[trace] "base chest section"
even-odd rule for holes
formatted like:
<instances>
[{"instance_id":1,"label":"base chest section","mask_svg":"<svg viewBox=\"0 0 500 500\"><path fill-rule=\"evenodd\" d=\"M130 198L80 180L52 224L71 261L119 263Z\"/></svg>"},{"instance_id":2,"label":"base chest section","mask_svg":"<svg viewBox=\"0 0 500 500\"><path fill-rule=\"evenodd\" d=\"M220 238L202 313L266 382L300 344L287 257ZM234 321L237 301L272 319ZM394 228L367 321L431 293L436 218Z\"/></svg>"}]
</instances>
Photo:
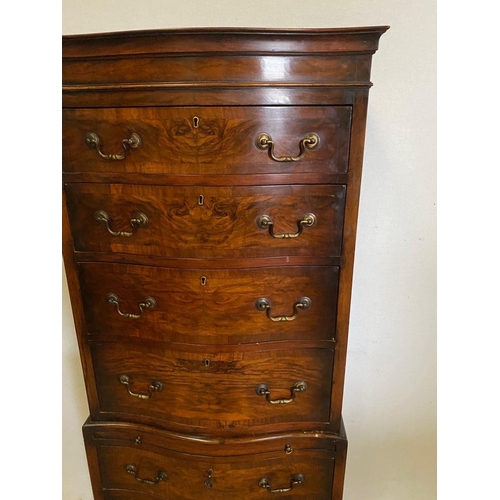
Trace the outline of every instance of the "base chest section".
<instances>
[{"instance_id":1,"label":"base chest section","mask_svg":"<svg viewBox=\"0 0 500 500\"><path fill-rule=\"evenodd\" d=\"M344 435L309 433L287 433L261 436L256 438L218 440L205 437L184 436L145 426L117 423L99 424L87 422L83 429L96 500L144 500L158 498L167 500L232 500L236 499L249 500L267 498L269 492L282 499L339 500L343 483L347 442Z\"/></svg>"}]
</instances>

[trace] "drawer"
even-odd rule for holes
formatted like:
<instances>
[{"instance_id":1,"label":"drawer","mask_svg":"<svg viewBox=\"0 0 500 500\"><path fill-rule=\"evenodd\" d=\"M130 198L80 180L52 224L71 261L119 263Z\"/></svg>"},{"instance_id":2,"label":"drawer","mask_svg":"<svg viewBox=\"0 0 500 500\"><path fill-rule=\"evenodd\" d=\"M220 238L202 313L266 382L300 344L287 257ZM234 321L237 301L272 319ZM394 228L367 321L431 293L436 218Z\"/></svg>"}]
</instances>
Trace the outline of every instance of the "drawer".
<instances>
[{"instance_id":1,"label":"drawer","mask_svg":"<svg viewBox=\"0 0 500 500\"><path fill-rule=\"evenodd\" d=\"M183 269L111 263L79 263L78 267L87 329L89 335L129 337L182 343L229 344L283 340L326 340L334 338L339 268L334 266L293 266L238 269Z\"/></svg>"},{"instance_id":2,"label":"drawer","mask_svg":"<svg viewBox=\"0 0 500 500\"><path fill-rule=\"evenodd\" d=\"M244 434L253 431L250 427L300 422L303 427L308 421L312 425L329 420L333 350L324 348L241 349L237 352L226 352L214 346L207 346L204 352L170 349L160 344L148 345L138 342L119 343L105 342L91 342L91 347L100 413L92 416L96 420L122 420L147 423L152 419L161 426L173 424L209 429L230 429Z\"/></svg>"},{"instance_id":3,"label":"drawer","mask_svg":"<svg viewBox=\"0 0 500 500\"><path fill-rule=\"evenodd\" d=\"M344 185L255 186L249 187L186 187L109 184L66 184L69 218L76 251L99 252L115 252L169 257L194 258L241 258L286 256L309 256L328 257L341 255L342 232L346 189Z\"/></svg>"},{"instance_id":4,"label":"drawer","mask_svg":"<svg viewBox=\"0 0 500 500\"><path fill-rule=\"evenodd\" d=\"M102 480L104 498L125 500L157 498L185 500L211 499L232 500L236 498L257 499L267 495L266 490L284 490L276 494L281 498L303 498L309 500L324 500L331 491L333 481L342 481L346 442L343 436L319 437L318 433L292 433L233 439L229 438L219 442L215 439L185 436L133 424L121 424L114 422L109 424L93 423L84 425L84 436L88 451L96 457Z\"/></svg>"},{"instance_id":5,"label":"drawer","mask_svg":"<svg viewBox=\"0 0 500 500\"><path fill-rule=\"evenodd\" d=\"M177 174L208 174L303 173L313 172L328 173L347 173L351 119L351 106L278 106L256 107L229 106L225 107L176 107L81 109L63 109L63 170L67 172L126 173L124 172ZM257 146L257 141L261 134L267 134L267 138Z\"/></svg>"},{"instance_id":6,"label":"drawer","mask_svg":"<svg viewBox=\"0 0 500 500\"><path fill-rule=\"evenodd\" d=\"M330 497L325 493L331 489L332 473L334 490L341 490L344 473L347 440L343 427L339 435L314 431L297 431L233 437L219 437L181 434L149 426L124 422L98 422L89 420L84 425L83 432L89 460L98 470L104 481L105 498L118 500L149 499L151 493L161 498L161 488L169 486L167 498L183 500L192 498L223 499L245 498L248 491L255 492L256 486L263 496L267 496L265 489L259 486L260 478L267 477L271 488L291 487L289 481L296 474L304 474L303 483L294 487L290 493L303 495L310 500L323 500ZM169 478L152 486L137 479L154 479L159 471L164 471ZM135 465L138 478L126 470L126 465ZM208 478L210 469L212 472L208 489L205 482ZM294 498L283 492L276 497ZM305 468L310 458L314 467ZM264 469L260 476L257 471L269 465L270 469ZM243 483L242 491L234 487ZM183 471L190 474L186 481ZM96 500L102 498L96 491ZM150 473L149 477L138 475ZM99 490L104 485L99 481ZM246 475L245 470L252 471Z\"/></svg>"},{"instance_id":7,"label":"drawer","mask_svg":"<svg viewBox=\"0 0 500 500\"><path fill-rule=\"evenodd\" d=\"M334 468L334 457L326 453L304 451L288 457L260 457L255 455L244 460L230 457L223 460L214 460L210 457L181 455L173 452L156 453L129 447L109 446L100 446L98 450L98 461L102 476L102 483L106 499L146 500L153 498L183 500L233 500L240 498L247 500L261 499L264 495L268 496L266 490L284 489L277 496L284 499L325 500L331 492Z\"/></svg>"}]
</instances>

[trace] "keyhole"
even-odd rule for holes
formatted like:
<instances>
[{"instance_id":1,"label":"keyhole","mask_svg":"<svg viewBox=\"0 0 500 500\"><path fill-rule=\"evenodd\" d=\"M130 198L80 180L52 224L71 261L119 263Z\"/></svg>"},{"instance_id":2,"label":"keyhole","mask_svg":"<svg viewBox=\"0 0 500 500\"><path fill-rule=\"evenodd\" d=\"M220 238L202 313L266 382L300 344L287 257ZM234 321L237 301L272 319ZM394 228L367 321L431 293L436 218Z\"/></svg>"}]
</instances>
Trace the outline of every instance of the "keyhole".
<instances>
[{"instance_id":1,"label":"keyhole","mask_svg":"<svg viewBox=\"0 0 500 500\"><path fill-rule=\"evenodd\" d=\"M210 360L209 359L205 359L204 362L205 367L209 367L210 363Z\"/></svg>"},{"instance_id":2,"label":"keyhole","mask_svg":"<svg viewBox=\"0 0 500 500\"><path fill-rule=\"evenodd\" d=\"M205 276L201 276L200 281L201 285L204 286L205 286L207 282L207 278Z\"/></svg>"},{"instance_id":3,"label":"keyhole","mask_svg":"<svg viewBox=\"0 0 500 500\"><path fill-rule=\"evenodd\" d=\"M291 454L293 451L292 447L288 444L285 447L285 453L287 454Z\"/></svg>"},{"instance_id":4,"label":"keyhole","mask_svg":"<svg viewBox=\"0 0 500 500\"><path fill-rule=\"evenodd\" d=\"M193 118L193 126L194 128L198 128L199 124L199 120L201 120L196 116L194 117Z\"/></svg>"},{"instance_id":5,"label":"keyhole","mask_svg":"<svg viewBox=\"0 0 500 500\"><path fill-rule=\"evenodd\" d=\"M204 197L203 195L199 195L198 199L198 203L200 206L204 204Z\"/></svg>"},{"instance_id":6,"label":"keyhole","mask_svg":"<svg viewBox=\"0 0 500 500\"><path fill-rule=\"evenodd\" d=\"M213 488L212 487L212 483L211 479L212 477L213 471L214 470L210 469L208 471L208 476L205 480L205 486L209 489Z\"/></svg>"}]
</instances>

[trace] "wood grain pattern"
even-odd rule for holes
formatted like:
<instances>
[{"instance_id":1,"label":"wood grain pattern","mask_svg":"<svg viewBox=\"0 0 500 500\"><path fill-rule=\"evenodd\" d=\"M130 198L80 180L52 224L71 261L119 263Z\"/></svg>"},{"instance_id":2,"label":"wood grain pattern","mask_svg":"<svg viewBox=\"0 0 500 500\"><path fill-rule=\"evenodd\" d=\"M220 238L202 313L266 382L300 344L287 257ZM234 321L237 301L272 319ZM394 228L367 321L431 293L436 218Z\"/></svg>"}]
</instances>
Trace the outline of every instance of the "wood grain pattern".
<instances>
[{"instance_id":1,"label":"wood grain pattern","mask_svg":"<svg viewBox=\"0 0 500 500\"><path fill-rule=\"evenodd\" d=\"M206 427L239 428L242 434L252 433L251 426L285 422L325 422L329 420L330 382L333 357L333 351L325 349L279 349L255 351L246 351L242 348L232 353L218 353L216 348L207 349L205 353L169 350L162 347L145 346L138 342L119 343L91 342L101 412L106 413L106 418L113 420L119 414L127 414L128 420L134 422L144 422L143 416L150 416L163 421L165 427L170 422ZM299 381L307 382L307 389L297 394L290 404L271 405L264 397L256 394L256 387L260 384L266 384L271 392L271 399L290 398L292 386ZM163 390L153 392L149 399L145 400L129 395L125 386L118 381L121 374L125 374L131 378L131 391L139 393L148 393L148 386L156 379L166 385ZM102 419L102 414L96 414L93 419Z\"/></svg>"},{"instance_id":2,"label":"wood grain pattern","mask_svg":"<svg viewBox=\"0 0 500 500\"><path fill-rule=\"evenodd\" d=\"M63 36L62 51L63 61L69 58L83 58L138 55L143 54L175 54L184 55L188 53L251 53L255 54L272 53L310 54L315 53L372 53L377 50L380 36L388 30L388 26L363 27L288 29L264 28L191 28L160 30L150 30L72 35Z\"/></svg>"},{"instance_id":3,"label":"wood grain pattern","mask_svg":"<svg viewBox=\"0 0 500 500\"><path fill-rule=\"evenodd\" d=\"M323 500L328 495L333 480L334 458L324 453L296 452L294 456L275 458L268 457L242 461L235 458L223 459L177 456L173 453L160 454L124 447L101 447L99 449L99 462L104 480L103 489L137 492L165 499L196 500L203 498L230 500L240 497L250 500L257 500L269 494L259 486L259 479L267 477L272 488L287 488L295 474L302 473L305 477L304 484L294 488L292 492L279 494L279 498L294 499ZM153 486L141 483L125 471L126 464L136 464L139 477L154 478L160 469L168 473L168 480ZM212 487L208 489L205 484L209 469L213 471L211 478Z\"/></svg>"},{"instance_id":4,"label":"wood grain pattern","mask_svg":"<svg viewBox=\"0 0 500 500\"><path fill-rule=\"evenodd\" d=\"M350 174L323 174L311 173L293 174L295 173L236 175L215 174L193 175L158 174L128 173L95 172L91 173L65 172L62 177L64 183L134 184L147 185L188 186L220 187L227 186L249 186L272 185L296 185L347 184Z\"/></svg>"},{"instance_id":5,"label":"wood grain pattern","mask_svg":"<svg viewBox=\"0 0 500 500\"><path fill-rule=\"evenodd\" d=\"M206 269L220 269L222 264L228 269L237 269L297 266L340 266L342 261L342 256L324 258L303 256L286 256L245 259L227 259L223 260L217 259L199 259L193 258L189 259L167 258L146 255L115 253L85 252L74 252L76 262L102 262L131 264L160 267L175 267L181 269L198 269L202 267Z\"/></svg>"},{"instance_id":6,"label":"wood grain pattern","mask_svg":"<svg viewBox=\"0 0 500 500\"><path fill-rule=\"evenodd\" d=\"M345 186L279 186L237 187L183 187L92 184L67 184L69 215L76 251L114 252L183 258L241 258L287 256L331 257L340 255L345 195ZM257 228L256 222L259 216L268 215L273 218L275 234L297 233L299 221L309 213L317 214L317 223L312 227L305 227L299 237L288 239L277 239L270 236L269 231ZM131 238L110 235L105 226L95 220L95 213L103 209L109 216L111 229L115 231L131 231L130 221L138 211L148 216L147 228L137 228Z\"/></svg>"},{"instance_id":7,"label":"wood grain pattern","mask_svg":"<svg viewBox=\"0 0 500 500\"><path fill-rule=\"evenodd\" d=\"M291 85L271 83L264 85L250 85L234 86L229 81L212 86L201 83L193 86L172 83L168 84L156 84L152 86L144 84L140 87L129 85L111 84L106 86L86 85L65 86L62 97L63 109L85 107L89 108L124 107L201 106L237 106L242 104L260 106L319 105L323 106L332 105L349 105L353 103L356 92L361 88L370 87L369 83L364 84L349 82L338 84L318 84L314 86L296 83Z\"/></svg>"},{"instance_id":8,"label":"wood grain pattern","mask_svg":"<svg viewBox=\"0 0 500 500\"><path fill-rule=\"evenodd\" d=\"M351 109L345 106L315 107L203 107L88 109L63 109L63 171L76 172L127 172L191 174L239 174L316 172L342 173L347 171ZM298 162L284 163L273 161L267 151L259 150L255 145L255 139L262 132L269 133L276 144L276 155L298 155L300 141L310 133L316 133L320 138L319 147L307 152L304 158ZM96 151L86 146L85 137L88 132L94 132L99 136L104 154L123 153L122 140L135 133L141 137L142 145L128 154L123 161L111 161L100 158ZM193 117L199 117L199 127L194 128Z\"/></svg>"},{"instance_id":9,"label":"wood grain pattern","mask_svg":"<svg viewBox=\"0 0 500 500\"><path fill-rule=\"evenodd\" d=\"M107 58L96 58L84 61L67 59L63 67L63 85L101 84L137 82L139 72L142 79L149 83L178 81L183 82L220 82L220 75L224 73L226 82L303 82L347 82L356 79L360 81L369 81L371 55L360 55L356 57L339 55L335 57L312 55L295 56L279 55L263 55L258 58L252 56L230 55L204 56L188 55L178 57L170 55L157 56L137 55L133 57Z\"/></svg>"},{"instance_id":10,"label":"wood grain pattern","mask_svg":"<svg viewBox=\"0 0 500 500\"><path fill-rule=\"evenodd\" d=\"M88 442L107 446L118 445L133 447L157 452L162 449L184 454L195 454L221 458L271 454L275 456L282 456L287 453L287 444L294 451L300 449L328 451L332 454L339 453L345 445L346 438L344 433L336 434L312 431L286 432L235 437L207 435L202 436L174 432L131 422L97 422L89 419L84 426L84 433ZM136 437L140 438L138 443Z\"/></svg>"},{"instance_id":11,"label":"wood grain pattern","mask_svg":"<svg viewBox=\"0 0 500 500\"><path fill-rule=\"evenodd\" d=\"M64 256L92 418L83 428L95 500L210 499L256 499L269 494L258 486L258 476L268 474L272 487L284 488L299 466L307 477L303 486L274 495L285 499L342 500L347 445L341 415L357 220L371 60L386 26L362 28L273 30L236 28L163 30L63 37L63 126L64 238ZM254 145L260 132L270 133L278 156L299 154L299 141L312 131L320 136L320 145L297 162L279 163ZM254 222L264 209L276 222L275 232L294 232L305 211L315 213L319 223L293 240L275 240L265 231L258 231ZM99 134L103 154L122 153L122 140L136 132L144 142L122 161L106 161L84 143L87 132ZM127 231L137 210L148 214L150 224L123 242L93 220L95 210L107 211L113 231ZM276 323L254 307L256 298L269 298L273 315L291 315L294 301L303 295L312 298L312 308L299 312L295 321ZM289 404L271 405L254 391L257 384L266 383L273 398L289 398L292 384L303 379L310 385ZM158 305L140 318L124 318L104 297L111 292L118 294L121 311L137 314L145 295L154 296ZM123 461L136 460L140 477L154 478L160 466L169 468L170 480L146 486L125 471ZM131 379L131 390L145 394L153 380L163 379L166 387L145 400L132 397L117 377L126 371ZM213 488L205 487L207 469L213 469ZM283 452L287 443L295 449L290 456Z\"/></svg>"},{"instance_id":12,"label":"wood grain pattern","mask_svg":"<svg viewBox=\"0 0 500 500\"><path fill-rule=\"evenodd\" d=\"M301 459L310 456L323 459L321 467L333 462L334 469L332 491L336 492L335 500L341 498L345 464L345 454L347 442L343 426L340 434L324 433L314 431L277 433L235 437L200 436L181 434L129 422L97 422L88 420L83 428L87 451L96 456L104 449L110 458L105 466L120 473L120 480L124 479L119 468L114 450L123 450L122 455L132 453L141 460L142 452L146 451L163 463L164 457L180 462L188 461L197 464L210 463L212 469L218 478L227 477L222 471L228 472L227 464L232 464L229 469L242 471L246 462L261 463L271 459L272 463L293 465L294 461L289 459ZM102 489L101 482L97 483L100 473L97 463L92 462L93 471L92 478L95 485L100 487L95 494L96 499L144 500L152 498L146 493L141 491L139 482L134 490ZM198 498L211 498L212 490L197 491ZM193 482L203 470L201 466L194 469L189 483ZM168 494L186 494L171 489ZM328 498L329 488L320 499ZM219 484L218 495L225 490ZM291 454L284 453L287 447L291 448Z\"/></svg>"},{"instance_id":13,"label":"wood grain pattern","mask_svg":"<svg viewBox=\"0 0 500 500\"><path fill-rule=\"evenodd\" d=\"M336 429L340 428L347 353L352 285L353 278L357 223L363 159L365 133L368 101L368 91L358 93L353 110L353 129L350 159L350 177L347 190L346 203L345 224L343 238L343 255L342 270L339 285L339 293L337 320L337 348L335 352L336 360L332 385L339 388L331 402L332 425Z\"/></svg>"},{"instance_id":14,"label":"wood grain pattern","mask_svg":"<svg viewBox=\"0 0 500 500\"><path fill-rule=\"evenodd\" d=\"M65 269L71 303L73 317L75 325L80 356L88 402L90 409L96 410L98 406L97 396L95 391L94 374L86 332L85 315L83 307L78 273L76 265L76 260L73 251L74 246L71 235L65 193L63 189L62 196L62 249Z\"/></svg>"},{"instance_id":15,"label":"wood grain pattern","mask_svg":"<svg viewBox=\"0 0 500 500\"><path fill-rule=\"evenodd\" d=\"M331 339L335 337L335 326L338 274L338 267L296 267L237 269L184 269L99 263L81 263L79 268L88 333L101 338L110 335L186 343L217 344L233 344L279 340ZM272 315L292 315L293 305L300 297L309 297L313 303L310 308L299 312L296 320L285 322L273 322L263 312L256 309L255 302L260 298L267 298L270 302ZM153 297L157 303L155 310L145 311L140 319L123 318L106 300L107 293L114 293L119 297L121 309L125 312L137 313L139 303L147 296ZM201 281L202 276L206 278L204 286Z\"/></svg>"}]
</instances>

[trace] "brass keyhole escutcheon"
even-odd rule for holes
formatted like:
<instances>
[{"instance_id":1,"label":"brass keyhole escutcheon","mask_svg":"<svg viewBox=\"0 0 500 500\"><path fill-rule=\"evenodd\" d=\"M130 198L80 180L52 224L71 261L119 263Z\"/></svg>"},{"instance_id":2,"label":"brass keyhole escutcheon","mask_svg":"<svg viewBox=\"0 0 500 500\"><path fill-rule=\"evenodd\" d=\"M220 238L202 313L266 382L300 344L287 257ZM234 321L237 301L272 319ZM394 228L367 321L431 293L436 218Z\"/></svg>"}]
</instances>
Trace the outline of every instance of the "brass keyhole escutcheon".
<instances>
[{"instance_id":1,"label":"brass keyhole escutcheon","mask_svg":"<svg viewBox=\"0 0 500 500\"><path fill-rule=\"evenodd\" d=\"M288 443L285 447L285 453L288 454L292 454L293 450L293 449Z\"/></svg>"},{"instance_id":2,"label":"brass keyhole escutcheon","mask_svg":"<svg viewBox=\"0 0 500 500\"><path fill-rule=\"evenodd\" d=\"M204 362L205 367L209 367L211 362L209 359L205 359Z\"/></svg>"},{"instance_id":3,"label":"brass keyhole escutcheon","mask_svg":"<svg viewBox=\"0 0 500 500\"><path fill-rule=\"evenodd\" d=\"M207 282L207 278L205 276L201 276L200 280L200 284L203 286L205 286Z\"/></svg>"},{"instance_id":4,"label":"brass keyhole escutcheon","mask_svg":"<svg viewBox=\"0 0 500 500\"><path fill-rule=\"evenodd\" d=\"M198 118L200 117L194 116L192 120L193 124L193 125L194 128L198 128L200 119Z\"/></svg>"},{"instance_id":5,"label":"brass keyhole escutcheon","mask_svg":"<svg viewBox=\"0 0 500 500\"><path fill-rule=\"evenodd\" d=\"M198 198L198 205L202 206L204 203L204 197L203 195L199 195Z\"/></svg>"},{"instance_id":6,"label":"brass keyhole escutcheon","mask_svg":"<svg viewBox=\"0 0 500 500\"><path fill-rule=\"evenodd\" d=\"M207 473L207 477L204 482L206 487L209 489L213 488L212 487L212 478L213 470L211 469L209 469Z\"/></svg>"}]
</instances>

